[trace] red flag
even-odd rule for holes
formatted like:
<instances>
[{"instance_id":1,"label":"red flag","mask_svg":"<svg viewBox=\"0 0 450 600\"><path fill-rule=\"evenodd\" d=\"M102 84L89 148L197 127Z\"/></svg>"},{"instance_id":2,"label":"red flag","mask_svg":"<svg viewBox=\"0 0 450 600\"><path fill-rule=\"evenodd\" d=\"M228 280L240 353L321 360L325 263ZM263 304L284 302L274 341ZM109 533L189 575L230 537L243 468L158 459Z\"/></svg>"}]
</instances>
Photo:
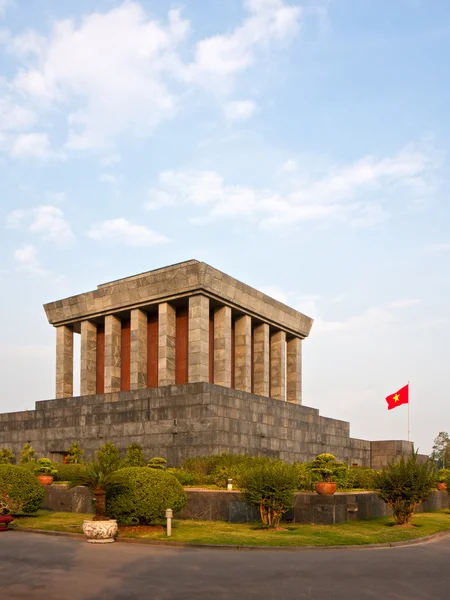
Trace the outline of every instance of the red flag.
<instances>
[{"instance_id":1,"label":"red flag","mask_svg":"<svg viewBox=\"0 0 450 600\"><path fill-rule=\"evenodd\" d=\"M408 384L395 393L386 397L386 401L388 405L388 410L392 409L403 404L408 404L409 400L409 384Z\"/></svg>"}]
</instances>

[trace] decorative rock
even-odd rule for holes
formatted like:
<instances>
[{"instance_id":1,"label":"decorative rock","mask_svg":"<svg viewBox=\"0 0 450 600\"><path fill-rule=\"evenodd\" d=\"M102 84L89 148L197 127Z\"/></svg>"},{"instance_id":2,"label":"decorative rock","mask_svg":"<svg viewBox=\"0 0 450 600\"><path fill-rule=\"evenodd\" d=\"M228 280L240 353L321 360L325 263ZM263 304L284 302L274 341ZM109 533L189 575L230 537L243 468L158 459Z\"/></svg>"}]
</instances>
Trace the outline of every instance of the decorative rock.
<instances>
[{"instance_id":1,"label":"decorative rock","mask_svg":"<svg viewBox=\"0 0 450 600\"><path fill-rule=\"evenodd\" d=\"M113 519L102 521L85 520L82 527L83 531L86 536L89 543L111 543L115 541L114 538L118 530L117 521Z\"/></svg>"}]
</instances>

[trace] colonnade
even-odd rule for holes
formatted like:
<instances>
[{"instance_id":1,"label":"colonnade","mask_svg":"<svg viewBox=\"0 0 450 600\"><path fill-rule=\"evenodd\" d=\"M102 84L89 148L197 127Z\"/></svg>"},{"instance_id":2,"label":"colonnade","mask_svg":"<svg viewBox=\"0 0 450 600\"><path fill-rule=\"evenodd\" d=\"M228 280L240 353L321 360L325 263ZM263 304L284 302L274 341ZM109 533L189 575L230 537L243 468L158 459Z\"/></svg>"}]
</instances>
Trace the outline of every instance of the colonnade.
<instances>
[{"instance_id":1,"label":"colonnade","mask_svg":"<svg viewBox=\"0 0 450 600\"><path fill-rule=\"evenodd\" d=\"M165 302L155 305L82 321L78 324L81 337L80 352L80 395L86 395L196 382L208 382L289 402L301 404L302 340L270 325L225 305L211 304L209 297L199 294L173 303ZM71 397L73 393L73 346L74 324L56 326L56 398Z\"/></svg>"}]
</instances>

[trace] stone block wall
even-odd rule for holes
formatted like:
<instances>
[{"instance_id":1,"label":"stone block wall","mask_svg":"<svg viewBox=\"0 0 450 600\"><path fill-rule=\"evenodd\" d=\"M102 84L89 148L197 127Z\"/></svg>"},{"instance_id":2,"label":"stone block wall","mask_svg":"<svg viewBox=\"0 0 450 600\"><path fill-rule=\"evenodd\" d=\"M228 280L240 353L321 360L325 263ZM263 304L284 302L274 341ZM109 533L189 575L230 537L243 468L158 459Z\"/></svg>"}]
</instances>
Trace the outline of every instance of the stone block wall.
<instances>
[{"instance_id":1,"label":"stone block wall","mask_svg":"<svg viewBox=\"0 0 450 600\"><path fill-rule=\"evenodd\" d=\"M79 441L89 459L105 441L113 441L124 454L127 445L135 442L142 445L146 458L161 456L167 459L170 465L177 466L187 457L229 452L278 457L289 462L311 460L322 451L331 452L348 464L370 465L370 442L349 438L349 423L320 416L318 410L208 383L186 384L37 402L35 410L0 415L0 447L10 447L17 455L26 441L32 444L38 455L58 459L72 442Z\"/></svg>"}]
</instances>

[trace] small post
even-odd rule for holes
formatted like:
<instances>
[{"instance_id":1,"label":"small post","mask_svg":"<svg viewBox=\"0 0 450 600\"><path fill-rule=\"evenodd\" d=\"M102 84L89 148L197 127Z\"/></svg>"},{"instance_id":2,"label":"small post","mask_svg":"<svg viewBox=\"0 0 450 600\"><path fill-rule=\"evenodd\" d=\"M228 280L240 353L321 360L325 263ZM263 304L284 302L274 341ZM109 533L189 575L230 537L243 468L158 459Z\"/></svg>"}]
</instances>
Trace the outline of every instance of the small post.
<instances>
[{"instance_id":1,"label":"small post","mask_svg":"<svg viewBox=\"0 0 450 600\"><path fill-rule=\"evenodd\" d=\"M232 480L233 479L227 479L227 490L231 490L233 489Z\"/></svg>"},{"instance_id":2,"label":"small post","mask_svg":"<svg viewBox=\"0 0 450 600\"><path fill-rule=\"evenodd\" d=\"M167 527L166 529L167 537L170 537L172 534L172 521L173 513L172 509L166 509L165 514L165 515L167 522Z\"/></svg>"}]
</instances>

